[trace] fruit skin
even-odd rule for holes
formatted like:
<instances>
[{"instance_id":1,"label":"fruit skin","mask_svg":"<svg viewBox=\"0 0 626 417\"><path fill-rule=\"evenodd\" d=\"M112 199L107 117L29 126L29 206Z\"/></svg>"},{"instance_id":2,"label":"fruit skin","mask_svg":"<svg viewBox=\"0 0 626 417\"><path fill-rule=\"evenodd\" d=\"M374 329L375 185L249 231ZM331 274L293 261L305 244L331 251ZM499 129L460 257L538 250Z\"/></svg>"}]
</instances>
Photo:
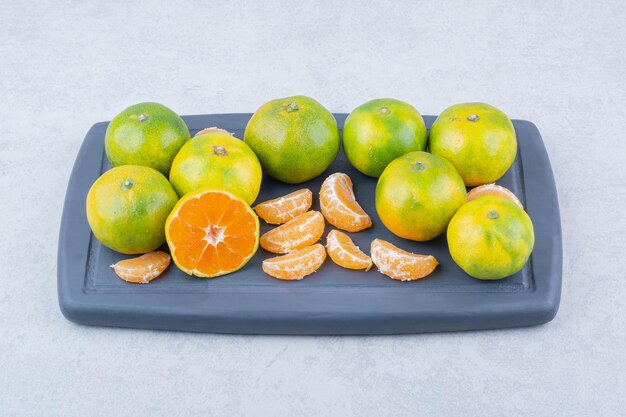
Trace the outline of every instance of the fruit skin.
<instances>
[{"instance_id":1,"label":"fruit skin","mask_svg":"<svg viewBox=\"0 0 626 417\"><path fill-rule=\"evenodd\" d=\"M244 140L253 150L259 159L264 171L272 177L283 182L295 184L307 181L318 176L336 159L340 146L340 137L335 118L330 112L314 99L304 96L293 96L270 101L261 106L253 115L245 129Z\"/></svg>"},{"instance_id":2,"label":"fruit skin","mask_svg":"<svg viewBox=\"0 0 626 417\"><path fill-rule=\"evenodd\" d=\"M88 222L96 238L104 245L113 250L126 254L139 254L152 251L165 243L165 233L164 226L167 217L179 198L168 181L160 172L146 166L126 165L112 168L95 181L88 193L86 201L86 211Z\"/></svg>"},{"instance_id":3,"label":"fruit skin","mask_svg":"<svg viewBox=\"0 0 626 417\"><path fill-rule=\"evenodd\" d=\"M254 152L241 140L236 138L225 132L210 132L195 137L184 145L174 159L170 175L170 181L179 196L207 187L217 190L227 191L243 199L248 205L252 204L258 195L261 186L262 176L261 166Z\"/></svg>"},{"instance_id":4,"label":"fruit skin","mask_svg":"<svg viewBox=\"0 0 626 417\"><path fill-rule=\"evenodd\" d=\"M379 177L387 165L396 158L412 151L425 151L427 143L427 130L421 114L411 105L405 102L390 98L383 98L369 101L353 110L345 121L343 132L343 148L349 162L363 174L374 177Z\"/></svg>"},{"instance_id":5,"label":"fruit skin","mask_svg":"<svg viewBox=\"0 0 626 417\"><path fill-rule=\"evenodd\" d=\"M490 280L501 279L516 273L525 265L532 251L534 244L534 233L532 221L525 211L521 209L514 203L501 197L493 196L483 196L464 205L458 210L448 226L447 235L449 250L454 261L468 274L476 279Z\"/></svg>"},{"instance_id":6,"label":"fruit skin","mask_svg":"<svg viewBox=\"0 0 626 417\"><path fill-rule=\"evenodd\" d=\"M450 107L442 112L431 127L429 138L430 152L448 159L457 169L467 186L474 186L494 182L502 177L513 163L517 152L517 143L515 131L512 122L503 112L492 106L484 103L462 103Z\"/></svg>"},{"instance_id":7,"label":"fruit skin","mask_svg":"<svg viewBox=\"0 0 626 417\"><path fill-rule=\"evenodd\" d=\"M168 177L172 162L180 149L190 138L190 133L184 121L174 112L168 108L158 103L146 102L128 107L115 117L108 126L105 136L105 151L108 159L112 166L129 165L139 165L152 167Z\"/></svg>"},{"instance_id":8,"label":"fruit skin","mask_svg":"<svg viewBox=\"0 0 626 417\"><path fill-rule=\"evenodd\" d=\"M392 232L402 238L418 241L425 241L430 240L442 234L456 211L466 200L466 189L460 176L452 164L443 158L426 152L419 151L410 153L398 158L388 165L379 179L376 188L376 209L383 224Z\"/></svg>"}]
</instances>

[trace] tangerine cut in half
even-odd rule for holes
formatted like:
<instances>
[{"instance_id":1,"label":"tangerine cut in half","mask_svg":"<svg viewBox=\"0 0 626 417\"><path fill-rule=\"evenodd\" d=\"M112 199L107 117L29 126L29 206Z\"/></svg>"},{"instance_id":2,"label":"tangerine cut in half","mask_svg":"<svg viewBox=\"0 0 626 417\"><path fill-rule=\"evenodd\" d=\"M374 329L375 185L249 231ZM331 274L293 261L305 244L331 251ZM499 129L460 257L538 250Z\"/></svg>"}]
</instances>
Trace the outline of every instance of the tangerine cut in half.
<instances>
[{"instance_id":1,"label":"tangerine cut in half","mask_svg":"<svg viewBox=\"0 0 626 417\"><path fill-rule=\"evenodd\" d=\"M316 211L309 211L299 215L286 223L271 230L263 234L260 239L260 243L263 248L269 252L282 254L287 253L307 247L317 242L323 234L325 225L324 218L320 212Z\"/></svg>"},{"instance_id":2,"label":"tangerine cut in half","mask_svg":"<svg viewBox=\"0 0 626 417\"><path fill-rule=\"evenodd\" d=\"M259 220L253 210L242 200L227 192L204 189L186 195L180 199L167 219L165 227L167 242L175 264L182 270L188 274L206 278L221 276L238 270L243 267L256 252L259 241Z\"/></svg>"},{"instance_id":3,"label":"tangerine cut in half","mask_svg":"<svg viewBox=\"0 0 626 417\"><path fill-rule=\"evenodd\" d=\"M350 232L356 232L363 230L372 226L372 222L369 216L358 203L354 194L352 181L349 176L343 173L334 173L324 180L320 190L320 205L322 213L329 223L338 228Z\"/></svg>"},{"instance_id":4,"label":"tangerine cut in half","mask_svg":"<svg viewBox=\"0 0 626 417\"><path fill-rule=\"evenodd\" d=\"M371 257L373 262L382 273L393 279L401 281L410 281L422 278L433 272L438 262L433 256L429 255L414 254L403 250L386 241L379 239L375 239L371 244Z\"/></svg>"},{"instance_id":5,"label":"tangerine cut in half","mask_svg":"<svg viewBox=\"0 0 626 417\"><path fill-rule=\"evenodd\" d=\"M111 265L118 277L125 281L132 283L147 283L160 276L170 263L170 256L166 253L159 251L153 251L134 258L119 261L115 264Z\"/></svg>"},{"instance_id":6,"label":"tangerine cut in half","mask_svg":"<svg viewBox=\"0 0 626 417\"><path fill-rule=\"evenodd\" d=\"M327 236L327 244L326 246L328 254L333 261L340 266L349 269L369 271L372 266L372 262L371 258L361 251L358 246L356 246L350 237L346 234L337 230L332 230Z\"/></svg>"},{"instance_id":7,"label":"tangerine cut in half","mask_svg":"<svg viewBox=\"0 0 626 417\"><path fill-rule=\"evenodd\" d=\"M514 203L523 210L524 208L522 204L512 191L502 186L493 183L478 186L472 189L467 195L467 202L474 200L480 197L487 196L496 196L501 197L510 201Z\"/></svg>"},{"instance_id":8,"label":"tangerine cut in half","mask_svg":"<svg viewBox=\"0 0 626 417\"><path fill-rule=\"evenodd\" d=\"M267 259L262 262L262 268L265 273L277 279L284 280L300 280L316 271L323 263L326 257L326 251L321 244L317 243L313 245L287 254Z\"/></svg>"},{"instance_id":9,"label":"tangerine cut in half","mask_svg":"<svg viewBox=\"0 0 626 417\"><path fill-rule=\"evenodd\" d=\"M312 204L312 194L311 190L304 188L283 196L260 203L254 207L254 210L260 218L269 224L282 224L309 210Z\"/></svg>"}]
</instances>

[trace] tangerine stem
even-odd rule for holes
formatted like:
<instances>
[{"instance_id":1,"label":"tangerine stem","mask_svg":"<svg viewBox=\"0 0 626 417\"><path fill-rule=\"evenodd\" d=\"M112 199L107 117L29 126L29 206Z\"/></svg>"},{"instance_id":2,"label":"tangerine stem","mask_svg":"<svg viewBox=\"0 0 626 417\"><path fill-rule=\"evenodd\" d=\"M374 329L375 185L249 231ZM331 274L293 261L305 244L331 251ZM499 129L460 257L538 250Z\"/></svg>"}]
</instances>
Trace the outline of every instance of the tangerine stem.
<instances>
[{"instance_id":1,"label":"tangerine stem","mask_svg":"<svg viewBox=\"0 0 626 417\"><path fill-rule=\"evenodd\" d=\"M227 151L224 147L215 145L214 147L213 145L213 154L220 156L228 156L228 152Z\"/></svg>"},{"instance_id":2,"label":"tangerine stem","mask_svg":"<svg viewBox=\"0 0 626 417\"><path fill-rule=\"evenodd\" d=\"M424 171L426 167L425 166L422 162L416 162L412 167L413 171L418 172L420 172Z\"/></svg>"},{"instance_id":3,"label":"tangerine stem","mask_svg":"<svg viewBox=\"0 0 626 417\"><path fill-rule=\"evenodd\" d=\"M286 112L289 113L300 110L297 104L298 103L292 102L285 107Z\"/></svg>"}]
</instances>

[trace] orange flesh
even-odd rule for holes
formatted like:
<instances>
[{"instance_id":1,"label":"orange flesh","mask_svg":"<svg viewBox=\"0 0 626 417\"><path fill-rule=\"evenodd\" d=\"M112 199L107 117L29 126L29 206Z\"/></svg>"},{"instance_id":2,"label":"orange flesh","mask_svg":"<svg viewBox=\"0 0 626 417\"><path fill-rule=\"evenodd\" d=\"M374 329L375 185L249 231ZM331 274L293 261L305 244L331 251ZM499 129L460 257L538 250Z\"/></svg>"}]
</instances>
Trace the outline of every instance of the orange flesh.
<instances>
[{"instance_id":1,"label":"orange flesh","mask_svg":"<svg viewBox=\"0 0 626 417\"><path fill-rule=\"evenodd\" d=\"M437 260L431 255L414 254L398 248L390 243L380 239L375 239L371 245L371 257L373 262L382 273L393 279L403 281L410 281L422 278L432 273L435 268L438 264Z\"/></svg>"},{"instance_id":2,"label":"orange flesh","mask_svg":"<svg viewBox=\"0 0 626 417\"><path fill-rule=\"evenodd\" d=\"M114 270L118 277L125 281L132 283L147 283L158 277L170 265L170 256L164 252L158 251L153 251L132 259L122 260L111 266Z\"/></svg>"},{"instance_id":3,"label":"orange flesh","mask_svg":"<svg viewBox=\"0 0 626 417\"><path fill-rule=\"evenodd\" d=\"M317 211L310 211L301 214L288 222L269 231L262 235L260 239L261 246L266 250L275 253L287 253L307 247L317 242L321 237L324 231L325 224L324 219L321 213Z\"/></svg>"},{"instance_id":4,"label":"orange flesh","mask_svg":"<svg viewBox=\"0 0 626 417\"><path fill-rule=\"evenodd\" d=\"M320 204L321 210L328 222L337 228L351 232L356 232L371 227L372 223L371 219L358 203L354 195L352 182L348 175L341 173L334 173L324 180L320 190Z\"/></svg>"},{"instance_id":5,"label":"orange flesh","mask_svg":"<svg viewBox=\"0 0 626 417\"><path fill-rule=\"evenodd\" d=\"M309 210L312 204L312 192L308 189L301 189L281 197L263 202L253 208L259 217L269 224L282 224Z\"/></svg>"},{"instance_id":6,"label":"orange flesh","mask_svg":"<svg viewBox=\"0 0 626 417\"><path fill-rule=\"evenodd\" d=\"M315 272L323 263L326 257L326 251L322 245L318 243L285 255L271 258L263 260L262 267L263 271L274 278L282 280L299 280Z\"/></svg>"},{"instance_id":7,"label":"orange flesh","mask_svg":"<svg viewBox=\"0 0 626 417\"><path fill-rule=\"evenodd\" d=\"M223 275L240 269L254 254L258 246L259 223L255 214L242 200L228 193L220 191L203 191L183 198L174 209L166 223L166 237L175 263L184 272L202 277L211 277Z\"/></svg>"},{"instance_id":8,"label":"orange flesh","mask_svg":"<svg viewBox=\"0 0 626 417\"><path fill-rule=\"evenodd\" d=\"M327 248L328 254L333 261L338 265L348 269L363 270L368 271L372 266L372 262L371 258L361 251L354 243L350 237L346 234L337 230L332 230L327 236Z\"/></svg>"},{"instance_id":9,"label":"orange flesh","mask_svg":"<svg viewBox=\"0 0 626 417\"><path fill-rule=\"evenodd\" d=\"M194 135L194 137L204 134L217 132L226 133L230 135L232 135L234 134L230 132L224 129L223 129L216 127L210 127L201 130Z\"/></svg>"},{"instance_id":10,"label":"orange flesh","mask_svg":"<svg viewBox=\"0 0 626 417\"><path fill-rule=\"evenodd\" d=\"M515 194L508 189L494 183L489 184L485 184L474 188L467 194L467 202L471 201L480 197L487 196L496 196L501 197L513 202L522 209L524 209L522 204Z\"/></svg>"}]
</instances>

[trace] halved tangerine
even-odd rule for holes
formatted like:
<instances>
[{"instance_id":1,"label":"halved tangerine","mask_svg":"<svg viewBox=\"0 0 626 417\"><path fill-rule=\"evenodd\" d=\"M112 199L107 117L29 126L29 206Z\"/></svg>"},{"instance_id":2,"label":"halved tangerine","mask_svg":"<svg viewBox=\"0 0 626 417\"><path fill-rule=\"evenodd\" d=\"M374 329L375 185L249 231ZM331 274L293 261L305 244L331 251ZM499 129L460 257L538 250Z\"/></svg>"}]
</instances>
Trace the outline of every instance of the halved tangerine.
<instances>
[{"instance_id":1,"label":"halved tangerine","mask_svg":"<svg viewBox=\"0 0 626 417\"><path fill-rule=\"evenodd\" d=\"M159 251L153 251L134 258L119 261L115 264L111 265L118 277L125 281L132 283L147 283L158 277L170 265L170 256L166 253Z\"/></svg>"},{"instance_id":2,"label":"halved tangerine","mask_svg":"<svg viewBox=\"0 0 626 417\"><path fill-rule=\"evenodd\" d=\"M323 263L326 257L326 251L321 244L317 243L313 245L293 252L288 254L267 259L262 262L262 268L265 273L277 279L284 280L300 280L316 271Z\"/></svg>"},{"instance_id":3,"label":"halved tangerine","mask_svg":"<svg viewBox=\"0 0 626 417\"><path fill-rule=\"evenodd\" d=\"M520 208L523 210L524 208L522 204L512 191L502 186L492 183L478 186L472 189L467 195L467 202L485 196L498 196L513 202Z\"/></svg>"},{"instance_id":4,"label":"halved tangerine","mask_svg":"<svg viewBox=\"0 0 626 417\"><path fill-rule=\"evenodd\" d=\"M175 264L186 273L207 278L219 276L236 271L243 267L256 252L259 241L259 220L255 213L244 201L229 193L222 191L204 189L199 191L190 193L181 198L167 219L165 227L167 242Z\"/></svg>"},{"instance_id":5,"label":"halved tangerine","mask_svg":"<svg viewBox=\"0 0 626 417\"><path fill-rule=\"evenodd\" d=\"M286 223L271 230L263 234L260 239L261 246L266 250L275 253L287 253L307 247L317 242L323 234L325 225L324 218L320 212L316 211L309 211L299 215Z\"/></svg>"},{"instance_id":6,"label":"halved tangerine","mask_svg":"<svg viewBox=\"0 0 626 417\"><path fill-rule=\"evenodd\" d=\"M375 239L371 244L371 257L373 262L382 273L393 279L403 281L410 281L422 278L432 273L435 268L438 264L437 260L431 255L414 254L403 250L386 241L379 239Z\"/></svg>"},{"instance_id":7,"label":"halved tangerine","mask_svg":"<svg viewBox=\"0 0 626 417\"><path fill-rule=\"evenodd\" d=\"M305 188L293 192L284 196L280 197L260 203L253 208L259 217L269 224L282 224L309 210L312 204L312 194L311 190Z\"/></svg>"},{"instance_id":8,"label":"halved tangerine","mask_svg":"<svg viewBox=\"0 0 626 417\"><path fill-rule=\"evenodd\" d=\"M327 236L327 244L326 246L328 254L333 261L338 265L348 269L363 270L368 271L372 266L372 262L371 258L361 251L358 246L356 246L350 237L346 234L337 230L332 230Z\"/></svg>"},{"instance_id":9,"label":"halved tangerine","mask_svg":"<svg viewBox=\"0 0 626 417\"><path fill-rule=\"evenodd\" d=\"M321 210L328 222L337 228L351 232L356 232L371 227L372 223L371 219L358 203L354 194L352 182L348 175L341 173L334 173L324 180L320 190L320 204Z\"/></svg>"}]
</instances>

